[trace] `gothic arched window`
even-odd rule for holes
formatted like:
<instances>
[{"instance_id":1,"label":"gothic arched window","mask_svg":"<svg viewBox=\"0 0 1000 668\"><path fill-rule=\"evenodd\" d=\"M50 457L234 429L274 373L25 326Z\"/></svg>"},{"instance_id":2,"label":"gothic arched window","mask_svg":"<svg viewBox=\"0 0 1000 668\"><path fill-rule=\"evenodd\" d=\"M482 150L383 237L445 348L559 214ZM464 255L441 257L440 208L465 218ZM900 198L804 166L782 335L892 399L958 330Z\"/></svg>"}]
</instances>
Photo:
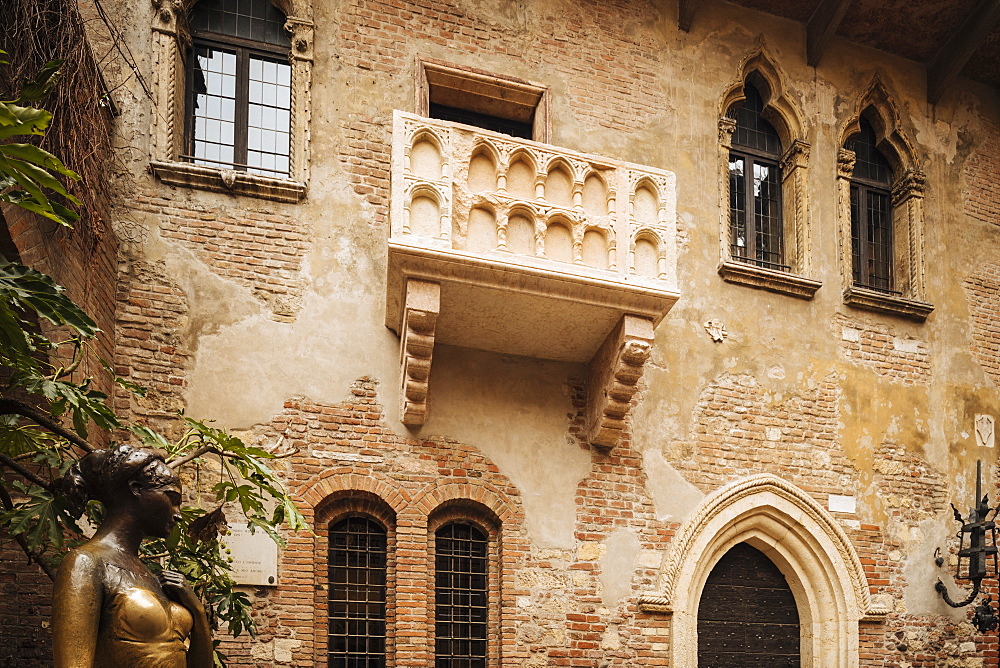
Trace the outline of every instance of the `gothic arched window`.
<instances>
[{"instance_id":1,"label":"gothic arched window","mask_svg":"<svg viewBox=\"0 0 1000 668\"><path fill-rule=\"evenodd\" d=\"M759 91L750 81L744 85L745 99L731 107L728 113L736 122L729 159L730 197L730 232L731 254L734 260L748 262L767 268L788 270L784 263L781 196L782 182L779 165L782 153L780 138L772 125L761 116L764 106L764 101Z\"/></svg>"},{"instance_id":2,"label":"gothic arched window","mask_svg":"<svg viewBox=\"0 0 1000 668\"><path fill-rule=\"evenodd\" d=\"M893 221L891 203L891 191L893 176L890 164L877 148L877 136L872 124L863 118L860 122L860 131L848 140L846 148L854 152L856 157L850 184L850 196L853 280L856 285L888 293L894 292L893 262Z\"/></svg>"}]
</instances>

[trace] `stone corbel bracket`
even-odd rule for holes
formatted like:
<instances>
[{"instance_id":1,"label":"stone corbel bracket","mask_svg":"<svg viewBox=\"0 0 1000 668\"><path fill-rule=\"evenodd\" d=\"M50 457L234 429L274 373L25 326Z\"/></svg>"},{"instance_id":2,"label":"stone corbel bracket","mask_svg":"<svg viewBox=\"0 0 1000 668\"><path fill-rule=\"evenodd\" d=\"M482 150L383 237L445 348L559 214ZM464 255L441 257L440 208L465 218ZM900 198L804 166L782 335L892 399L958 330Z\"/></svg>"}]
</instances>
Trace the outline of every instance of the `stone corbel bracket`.
<instances>
[{"instance_id":1,"label":"stone corbel bracket","mask_svg":"<svg viewBox=\"0 0 1000 668\"><path fill-rule=\"evenodd\" d=\"M411 426L424 425L428 409L428 385L432 359L437 319L440 312L440 283L409 279L406 284L405 302L401 332L401 422Z\"/></svg>"},{"instance_id":2,"label":"stone corbel bracket","mask_svg":"<svg viewBox=\"0 0 1000 668\"><path fill-rule=\"evenodd\" d=\"M624 315L618 325L608 336L590 363L587 410L587 440L593 445L604 448L612 448L618 443L625 426L625 421L629 411L646 363L650 356L653 340L653 321L648 318L630 315Z\"/></svg>"}]
</instances>

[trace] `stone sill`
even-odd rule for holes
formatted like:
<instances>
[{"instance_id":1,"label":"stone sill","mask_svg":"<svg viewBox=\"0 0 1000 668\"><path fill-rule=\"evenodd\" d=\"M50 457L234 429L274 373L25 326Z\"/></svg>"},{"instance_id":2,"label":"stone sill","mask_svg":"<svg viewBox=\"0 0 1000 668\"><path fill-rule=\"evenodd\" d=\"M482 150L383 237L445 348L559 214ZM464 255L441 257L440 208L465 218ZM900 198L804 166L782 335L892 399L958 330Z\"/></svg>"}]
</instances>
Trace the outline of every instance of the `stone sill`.
<instances>
[{"instance_id":1,"label":"stone sill","mask_svg":"<svg viewBox=\"0 0 1000 668\"><path fill-rule=\"evenodd\" d=\"M926 302L889 295L872 290L855 286L850 286L844 290L843 297L846 304L856 308L895 315L919 322L924 322L935 306Z\"/></svg>"},{"instance_id":2,"label":"stone sill","mask_svg":"<svg viewBox=\"0 0 1000 668\"><path fill-rule=\"evenodd\" d=\"M717 271L726 282L749 286L804 299L812 299L816 292L822 285L821 281L814 279L790 273L759 267L749 263L728 260L721 263Z\"/></svg>"},{"instance_id":3,"label":"stone sill","mask_svg":"<svg viewBox=\"0 0 1000 668\"><path fill-rule=\"evenodd\" d=\"M306 184L296 181L247 173L241 171L220 169L191 163L167 161L151 161L150 165L151 171L163 182L170 185L265 199L282 202L296 203L302 199L306 190Z\"/></svg>"},{"instance_id":4,"label":"stone sill","mask_svg":"<svg viewBox=\"0 0 1000 668\"><path fill-rule=\"evenodd\" d=\"M517 254L494 252L487 256L452 250L412 245L389 240L386 326L400 333L407 280L413 279L441 284L441 308L435 340L440 343L507 354L562 361L589 362L610 332L626 313L650 319L655 327L680 297L676 291L640 282L623 281L615 274L564 263L533 258L522 264Z\"/></svg>"}]
</instances>

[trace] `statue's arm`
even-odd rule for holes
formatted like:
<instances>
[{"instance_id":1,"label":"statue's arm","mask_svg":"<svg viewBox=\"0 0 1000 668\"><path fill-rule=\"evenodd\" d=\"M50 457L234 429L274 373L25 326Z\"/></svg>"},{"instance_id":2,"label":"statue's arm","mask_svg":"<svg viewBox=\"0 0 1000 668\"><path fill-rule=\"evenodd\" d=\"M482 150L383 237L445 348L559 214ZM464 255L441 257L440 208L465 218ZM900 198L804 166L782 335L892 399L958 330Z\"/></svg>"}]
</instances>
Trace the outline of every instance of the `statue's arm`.
<instances>
[{"instance_id":1,"label":"statue's arm","mask_svg":"<svg viewBox=\"0 0 1000 668\"><path fill-rule=\"evenodd\" d=\"M206 613L201 601L191 588L182 574L174 571L164 570L159 575L162 588L167 596L183 606L192 614L193 624L189 639L189 647L187 653L187 668L214 668L214 651L211 634L211 630Z\"/></svg>"},{"instance_id":2,"label":"statue's arm","mask_svg":"<svg viewBox=\"0 0 1000 668\"><path fill-rule=\"evenodd\" d=\"M59 569L53 595L53 617L52 622L54 654L54 668L92 668L95 658L103 597L103 584L99 565L92 555L76 550L67 555Z\"/></svg>"}]
</instances>

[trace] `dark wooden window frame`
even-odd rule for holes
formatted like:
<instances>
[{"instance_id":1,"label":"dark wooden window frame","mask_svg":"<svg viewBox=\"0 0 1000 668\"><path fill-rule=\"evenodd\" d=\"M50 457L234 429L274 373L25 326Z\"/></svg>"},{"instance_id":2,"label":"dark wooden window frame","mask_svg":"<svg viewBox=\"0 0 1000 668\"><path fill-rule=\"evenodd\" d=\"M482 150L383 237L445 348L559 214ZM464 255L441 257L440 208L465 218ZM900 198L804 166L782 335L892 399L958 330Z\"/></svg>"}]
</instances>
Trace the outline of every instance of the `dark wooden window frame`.
<instances>
[{"instance_id":1,"label":"dark wooden window frame","mask_svg":"<svg viewBox=\"0 0 1000 668\"><path fill-rule=\"evenodd\" d=\"M782 208L782 181L779 163L779 156L748 147L735 145L730 152L730 163L736 158L744 160L743 188L745 200L746 246L741 248L731 239L731 254L734 260L745 262L766 268L789 271L791 266L781 263L762 259L757 245L758 225L756 210L756 198L753 194L754 176L754 165L764 166L773 170L776 182L775 192L776 196L775 204L778 230L777 232L778 260L784 260L784 250ZM730 210L730 233L732 238L735 232L735 222L732 217L734 211L731 205Z\"/></svg>"},{"instance_id":2,"label":"dark wooden window frame","mask_svg":"<svg viewBox=\"0 0 1000 668\"><path fill-rule=\"evenodd\" d=\"M895 276L894 225L892 201L892 184L894 177L891 166L878 148L873 128L862 118L862 131L848 140L847 147L856 152L857 159L850 183L852 254L852 275L854 285L886 294L900 296L901 292L894 290ZM869 205L872 200L882 202L885 221L883 257L878 258L874 248L879 242L869 241L875 209ZM865 145L873 158L871 162L878 175L878 170L884 170L886 178L881 180L863 176L858 174L862 156L855 151L857 141L863 139L866 134L872 140Z\"/></svg>"},{"instance_id":3,"label":"dark wooden window frame","mask_svg":"<svg viewBox=\"0 0 1000 668\"><path fill-rule=\"evenodd\" d=\"M762 115L766 103L756 84L748 79L744 85L746 98L732 106L726 114L737 122L729 155L729 163L741 158L744 163L743 181L745 232L746 246L741 248L736 241L737 224L734 215L736 211L734 206L735 194L730 188L730 254L733 260L772 270L790 271L790 265L785 264L783 205L783 180L780 165L782 147L776 130ZM753 192L755 166L768 167L774 176L774 209L772 215L776 229L771 232L771 236L775 237L776 251L758 248L757 240L759 233L757 215L757 198ZM754 126L742 126L739 119L740 111L753 100L757 100L762 109L755 111L757 123L766 125L768 132ZM748 134L760 136L764 135L764 147L740 143L741 128L745 128ZM767 142L771 132L778 151L768 151ZM728 178L734 178L731 170Z\"/></svg>"},{"instance_id":4,"label":"dark wooden window frame","mask_svg":"<svg viewBox=\"0 0 1000 668\"><path fill-rule=\"evenodd\" d=\"M194 156L194 71L196 60L194 49L202 46L236 54L236 86L234 136L234 158L232 163L220 162L212 166L241 171L252 169L264 171L279 176L287 176L288 173L247 165L249 122L249 100L250 62L252 57L287 64L288 48L238 37L203 31L192 31L192 45L187 51L184 150L180 158L193 163L197 160L208 162L214 161Z\"/></svg>"}]
</instances>

